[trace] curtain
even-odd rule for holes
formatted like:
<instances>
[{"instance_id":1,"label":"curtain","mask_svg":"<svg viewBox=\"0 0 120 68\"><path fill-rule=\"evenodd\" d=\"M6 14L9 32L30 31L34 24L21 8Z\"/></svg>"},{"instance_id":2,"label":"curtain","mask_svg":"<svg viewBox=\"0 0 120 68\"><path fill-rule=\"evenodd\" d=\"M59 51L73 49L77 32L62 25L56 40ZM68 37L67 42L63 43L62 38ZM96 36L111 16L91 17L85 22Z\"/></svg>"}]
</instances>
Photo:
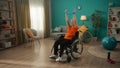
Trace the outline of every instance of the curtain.
<instances>
[{"instance_id":1,"label":"curtain","mask_svg":"<svg viewBox=\"0 0 120 68\"><path fill-rule=\"evenodd\" d=\"M36 30L37 30L39 36L43 38L44 38L44 31L45 19L44 6L44 0L29 0L30 12L31 28L32 28Z\"/></svg>"},{"instance_id":2,"label":"curtain","mask_svg":"<svg viewBox=\"0 0 120 68\"><path fill-rule=\"evenodd\" d=\"M45 37L49 37L50 35L50 30L51 26L50 28L51 24L51 18L50 20L51 16L51 0L44 0L44 6L45 16L45 20L44 18L45 22L44 25L45 23L44 28L44 33Z\"/></svg>"},{"instance_id":3,"label":"curtain","mask_svg":"<svg viewBox=\"0 0 120 68\"><path fill-rule=\"evenodd\" d=\"M13 0L15 1L16 15L17 33L18 31L18 43L20 44L24 42L23 28L32 28L36 29L41 37L48 37L50 34L50 17L49 15L50 11L49 13L50 9L49 11L50 4L50 0ZM37 18L34 18L35 17Z\"/></svg>"},{"instance_id":4,"label":"curtain","mask_svg":"<svg viewBox=\"0 0 120 68\"><path fill-rule=\"evenodd\" d=\"M29 5L29 0L13 0L15 1L16 15L16 23L17 27L18 41L19 39L18 44L20 44L24 42L23 28L30 28L30 18Z\"/></svg>"}]
</instances>

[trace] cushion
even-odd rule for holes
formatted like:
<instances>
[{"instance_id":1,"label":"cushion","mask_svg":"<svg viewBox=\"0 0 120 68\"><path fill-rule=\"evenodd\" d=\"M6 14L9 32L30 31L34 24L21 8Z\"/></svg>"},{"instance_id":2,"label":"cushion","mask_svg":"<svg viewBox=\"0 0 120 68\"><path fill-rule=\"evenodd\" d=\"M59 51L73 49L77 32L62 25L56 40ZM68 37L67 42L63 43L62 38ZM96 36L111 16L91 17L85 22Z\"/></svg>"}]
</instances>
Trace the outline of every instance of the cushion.
<instances>
[{"instance_id":1,"label":"cushion","mask_svg":"<svg viewBox=\"0 0 120 68\"><path fill-rule=\"evenodd\" d=\"M34 38L34 35L31 30L27 28L26 30L25 30L28 36L32 38Z\"/></svg>"},{"instance_id":2,"label":"cushion","mask_svg":"<svg viewBox=\"0 0 120 68\"><path fill-rule=\"evenodd\" d=\"M54 31L59 32L61 32L61 27L56 27L54 30Z\"/></svg>"},{"instance_id":3,"label":"cushion","mask_svg":"<svg viewBox=\"0 0 120 68\"><path fill-rule=\"evenodd\" d=\"M89 29L84 25L82 26L80 26L78 30L79 31L83 32L83 33Z\"/></svg>"}]
</instances>

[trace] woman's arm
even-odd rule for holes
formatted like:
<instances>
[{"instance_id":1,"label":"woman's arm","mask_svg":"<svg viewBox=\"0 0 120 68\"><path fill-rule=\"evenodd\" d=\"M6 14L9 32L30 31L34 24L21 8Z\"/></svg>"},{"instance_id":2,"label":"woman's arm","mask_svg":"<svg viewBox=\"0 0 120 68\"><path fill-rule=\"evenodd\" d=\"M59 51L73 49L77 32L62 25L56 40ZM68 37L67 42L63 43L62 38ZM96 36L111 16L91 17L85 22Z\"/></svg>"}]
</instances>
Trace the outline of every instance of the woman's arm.
<instances>
[{"instance_id":1,"label":"woman's arm","mask_svg":"<svg viewBox=\"0 0 120 68\"><path fill-rule=\"evenodd\" d=\"M72 21L74 26L77 26L76 15L76 10L74 10L73 15L73 21Z\"/></svg>"},{"instance_id":2,"label":"woman's arm","mask_svg":"<svg viewBox=\"0 0 120 68\"><path fill-rule=\"evenodd\" d=\"M65 18L67 27L70 26L68 19L68 13L67 15L68 11L69 10L65 10L66 14L65 12Z\"/></svg>"}]
</instances>

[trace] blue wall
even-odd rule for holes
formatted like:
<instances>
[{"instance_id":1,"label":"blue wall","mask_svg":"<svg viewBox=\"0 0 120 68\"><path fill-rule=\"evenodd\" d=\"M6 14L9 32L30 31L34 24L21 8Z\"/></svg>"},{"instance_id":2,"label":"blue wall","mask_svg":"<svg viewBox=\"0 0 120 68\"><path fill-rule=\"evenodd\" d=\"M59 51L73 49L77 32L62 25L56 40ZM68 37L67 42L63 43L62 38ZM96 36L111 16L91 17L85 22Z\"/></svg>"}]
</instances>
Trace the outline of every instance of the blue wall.
<instances>
[{"instance_id":1,"label":"blue wall","mask_svg":"<svg viewBox=\"0 0 120 68\"><path fill-rule=\"evenodd\" d=\"M108 16L107 18L108 12L108 8L109 8L108 4L109 2L113 2L114 3L114 7L118 7L119 6L120 8L120 0L51 0L51 10L52 14L51 12L52 16L52 29L54 29L54 28L59 26L66 25L65 20L65 15L64 17L65 11L64 13L65 9L68 9L69 12L72 12L73 10L77 10L77 13L76 13L78 25L82 25L82 21L80 20L80 16L82 15L86 15L88 19L89 20L85 21L85 23L88 27L90 32L93 34L94 30L93 32L93 29L90 19L91 14L96 10L100 10L104 12L103 17L102 25L99 32L99 35L96 35L100 38L104 38L102 37L106 36L107 32L107 24ZM79 5L81 8L79 11L77 8ZM71 15L69 15L69 18L71 18Z\"/></svg>"}]
</instances>

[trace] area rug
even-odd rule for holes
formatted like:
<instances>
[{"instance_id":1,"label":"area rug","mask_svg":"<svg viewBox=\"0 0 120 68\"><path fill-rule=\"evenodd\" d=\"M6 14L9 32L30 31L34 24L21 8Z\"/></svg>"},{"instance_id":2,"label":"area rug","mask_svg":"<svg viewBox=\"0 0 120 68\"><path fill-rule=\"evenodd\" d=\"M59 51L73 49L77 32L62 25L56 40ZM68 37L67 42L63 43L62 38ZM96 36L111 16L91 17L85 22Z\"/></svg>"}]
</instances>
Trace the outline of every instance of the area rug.
<instances>
[{"instance_id":1,"label":"area rug","mask_svg":"<svg viewBox=\"0 0 120 68\"><path fill-rule=\"evenodd\" d=\"M92 46L88 48L88 52L93 55L97 57L102 58L107 60L108 52L109 51L105 49L101 46L103 45L94 45L96 46ZM116 45L118 46L113 50L110 50L110 58L114 60L115 61L120 62L120 45Z\"/></svg>"}]
</instances>

